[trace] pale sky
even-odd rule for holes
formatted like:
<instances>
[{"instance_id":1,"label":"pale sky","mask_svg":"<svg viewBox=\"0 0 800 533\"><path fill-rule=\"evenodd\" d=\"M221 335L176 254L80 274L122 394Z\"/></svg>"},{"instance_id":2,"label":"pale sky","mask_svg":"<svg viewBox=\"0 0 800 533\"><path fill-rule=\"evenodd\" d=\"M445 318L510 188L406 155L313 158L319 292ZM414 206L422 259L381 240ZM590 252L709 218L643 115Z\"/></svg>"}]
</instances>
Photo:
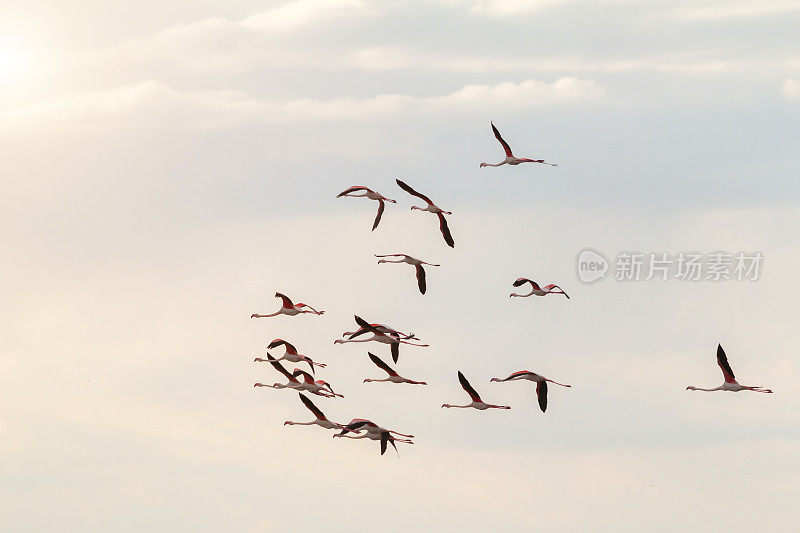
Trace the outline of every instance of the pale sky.
<instances>
[{"instance_id":1,"label":"pale sky","mask_svg":"<svg viewBox=\"0 0 800 533\"><path fill-rule=\"evenodd\" d=\"M800 192L797 162L800 114L800 1L454 0L145 1L134 3L30 0L0 4L0 230L2 237L0 320L0 529L7 531L353 531L378 527L385 531L704 531L725 523L742 530L795 531L800 461L800 368L797 353ZM764 260L758 281L578 281L575 257L588 246L613 259L618 252L762 252ZM254 381L283 381L272 368L252 362L278 336L328 366L317 373L346 398L313 400L334 421L368 418L416 438L381 457L377 442L334 439L322 428L281 425L311 419L293 391L252 388ZM417 333L430 348L402 348L397 370L429 387L361 382L382 375L366 356L367 349L389 361L387 346L332 343L354 325L353 314ZM774 395L690 392L685 386L715 387L722 382L714 351L721 341L741 383L772 387ZM414 202L393 183L399 176L449 211L456 249L444 245L433 216L408 209ZM488 383L523 368L572 385L572 389L551 388L547 414L539 412L532 383ZM373 253L404 252L445 266L428 270L428 294L417 293L411 266L377 265ZM522 276L562 286L572 298L508 299L512 280ZM250 313L276 311L275 290L327 311L325 315L250 320ZM560 166L478 167L503 158L488 123L493 120L518 155L556 161ZM397 200L373 233L374 202L334 197L352 184L365 184ZM440 404L469 401L457 382L461 369L487 402L512 405L511 411L444 410Z\"/></svg>"}]
</instances>

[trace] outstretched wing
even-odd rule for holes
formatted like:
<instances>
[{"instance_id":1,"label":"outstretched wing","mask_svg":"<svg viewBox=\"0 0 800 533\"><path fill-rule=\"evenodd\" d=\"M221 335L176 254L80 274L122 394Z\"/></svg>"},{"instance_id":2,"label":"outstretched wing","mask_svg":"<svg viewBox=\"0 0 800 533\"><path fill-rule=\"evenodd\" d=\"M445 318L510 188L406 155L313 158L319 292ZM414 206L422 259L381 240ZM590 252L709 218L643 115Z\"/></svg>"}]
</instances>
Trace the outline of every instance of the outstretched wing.
<instances>
[{"instance_id":1,"label":"outstretched wing","mask_svg":"<svg viewBox=\"0 0 800 533\"><path fill-rule=\"evenodd\" d=\"M360 420L358 421L352 422L349 424L345 425L341 432L337 435L343 435L349 432L354 431L370 423L368 420Z\"/></svg>"},{"instance_id":2,"label":"outstretched wing","mask_svg":"<svg viewBox=\"0 0 800 533\"><path fill-rule=\"evenodd\" d=\"M524 371L518 371L511 374L506 378L502 381L506 381L515 379L524 376L533 374L534 373L526 370L522 370Z\"/></svg>"},{"instance_id":3,"label":"outstretched wing","mask_svg":"<svg viewBox=\"0 0 800 533\"><path fill-rule=\"evenodd\" d=\"M291 375L295 377L299 376L303 376L304 379L306 383L314 383L314 378L309 373L299 369L295 369Z\"/></svg>"},{"instance_id":4,"label":"outstretched wing","mask_svg":"<svg viewBox=\"0 0 800 533\"><path fill-rule=\"evenodd\" d=\"M311 310L315 313L320 314L324 313L324 311L319 311L307 304L303 303L299 303L295 306L298 307L307 308Z\"/></svg>"},{"instance_id":5,"label":"outstretched wing","mask_svg":"<svg viewBox=\"0 0 800 533\"><path fill-rule=\"evenodd\" d=\"M526 283L530 283L532 286L534 290L541 290L541 289L537 283L527 278L518 278L513 284L514 287L519 287L525 284Z\"/></svg>"},{"instance_id":6,"label":"outstretched wing","mask_svg":"<svg viewBox=\"0 0 800 533\"><path fill-rule=\"evenodd\" d=\"M304 405L314 414L317 419L322 420L327 420L324 414L313 404L311 400L301 393L299 393L300 398Z\"/></svg>"},{"instance_id":7,"label":"outstretched wing","mask_svg":"<svg viewBox=\"0 0 800 533\"><path fill-rule=\"evenodd\" d=\"M433 202L426 196L416 191L404 182L398 179L396 179L397 184L404 190L410 194L419 198L423 200L429 204L433 204Z\"/></svg>"},{"instance_id":8,"label":"outstretched wing","mask_svg":"<svg viewBox=\"0 0 800 533\"><path fill-rule=\"evenodd\" d=\"M267 354L267 358L271 365L288 379L293 382L297 382L296 378L290 373L273 357L269 354Z\"/></svg>"},{"instance_id":9,"label":"outstretched wing","mask_svg":"<svg viewBox=\"0 0 800 533\"><path fill-rule=\"evenodd\" d=\"M294 305L290 298L289 298L281 293L277 292L276 291L275 296L282 299L282 306L285 308L292 308L295 306Z\"/></svg>"},{"instance_id":10,"label":"outstretched wing","mask_svg":"<svg viewBox=\"0 0 800 533\"><path fill-rule=\"evenodd\" d=\"M542 412L545 412L547 407L547 393L548 389L546 381L541 381L537 383L536 390L537 395L538 399L538 403Z\"/></svg>"},{"instance_id":11,"label":"outstretched wing","mask_svg":"<svg viewBox=\"0 0 800 533\"><path fill-rule=\"evenodd\" d=\"M415 265L416 271L416 276L418 283L418 287L423 296L426 292L426 276L424 268L420 264Z\"/></svg>"},{"instance_id":12,"label":"outstretched wing","mask_svg":"<svg viewBox=\"0 0 800 533\"><path fill-rule=\"evenodd\" d=\"M502 137L500 133L495 126L491 123L492 130L496 138L502 145L505 152L508 157L514 157L510 147L507 143Z\"/></svg>"},{"instance_id":13,"label":"outstretched wing","mask_svg":"<svg viewBox=\"0 0 800 533\"><path fill-rule=\"evenodd\" d=\"M379 258L386 257L410 257L406 254L402 254L398 253L399 254L385 254L381 255L377 254L374 254L374 256Z\"/></svg>"},{"instance_id":14,"label":"outstretched wing","mask_svg":"<svg viewBox=\"0 0 800 533\"><path fill-rule=\"evenodd\" d=\"M725 381L729 383L734 383L736 382L734 374L728 362L726 354L721 345L722 344L718 344L717 355L717 361L724 375Z\"/></svg>"},{"instance_id":15,"label":"outstretched wing","mask_svg":"<svg viewBox=\"0 0 800 533\"><path fill-rule=\"evenodd\" d=\"M560 293L567 297L568 299L570 298L564 290L559 286L555 284L550 284L546 286L545 285L544 290L549 291L551 291L556 292L552 290L557 288L560 292Z\"/></svg>"},{"instance_id":16,"label":"outstretched wing","mask_svg":"<svg viewBox=\"0 0 800 533\"><path fill-rule=\"evenodd\" d=\"M387 432L382 432L380 438L381 454L382 456L385 452L387 448L387 443L389 442L390 434Z\"/></svg>"},{"instance_id":17,"label":"outstretched wing","mask_svg":"<svg viewBox=\"0 0 800 533\"><path fill-rule=\"evenodd\" d=\"M396 342L391 344L391 351L392 359L394 363L397 363L399 358L399 349L400 343Z\"/></svg>"},{"instance_id":18,"label":"outstretched wing","mask_svg":"<svg viewBox=\"0 0 800 533\"><path fill-rule=\"evenodd\" d=\"M287 353L295 355L298 353L295 347L290 343L280 338L276 338L268 345L268 349L273 349L278 346L282 345L285 346Z\"/></svg>"},{"instance_id":19,"label":"outstretched wing","mask_svg":"<svg viewBox=\"0 0 800 533\"><path fill-rule=\"evenodd\" d=\"M377 335L383 335L380 330L376 329L375 327L368 323L360 317L354 314L355 321L361 328L371 332Z\"/></svg>"},{"instance_id":20,"label":"outstretched wing","mask_svg":"<svg viewBox=\"0 0 800 533\"><path fill-rule=\"evenodd\" d=\"M385 202L382 200L378 200L379 204L379 205L376 217L373 225L372 230L376 229L380 221L385 208Z\"/></svg>"},{"instance_id":21,"label":"outstretched wing","mask_svg":"<svg viewBox=\"0 0 800 533\"><path fill-rule=\"evenodd\" d=\"M481 398L462 373L461 371L458 371L458 375L460 383L462 387L469 395L473 401L478 402L482 402Z\"/></svg>"},{"instance_id":22,"label":"outstretched wing","mask_svg":"<svg viewBox=\"0 0 800 533\"><path fill-rule=\"evenodd\" d=\"M452 248L454 248L454 241L449 229L447 222L443 213L439 212L437 214L439 221L440 230L443 236L446 243Z\"/></svg>"},{"instance_id":23,"label":"outstretched wing","mask_svg":"<svg viewBox=\"0 0 800 533\"><path fill-rule=\"evenodd\" d=\"M380 358L369 352L368 351L368 355L374 364L386 372L391 376L398 376L398 374L382 360Z\"/></svg>"},{"instance_id":24,"label":"outstretched wing","mask_svg":"<svg viewBox=\"0 0 800 533\"><path fill-rule=\"evenodd\" d=\"M352 192L360 191L363 190L367 191L371 190L366 187L362 186L352 186L338 194L336 198L341 197Z\"/></svg>"}]
</instances>

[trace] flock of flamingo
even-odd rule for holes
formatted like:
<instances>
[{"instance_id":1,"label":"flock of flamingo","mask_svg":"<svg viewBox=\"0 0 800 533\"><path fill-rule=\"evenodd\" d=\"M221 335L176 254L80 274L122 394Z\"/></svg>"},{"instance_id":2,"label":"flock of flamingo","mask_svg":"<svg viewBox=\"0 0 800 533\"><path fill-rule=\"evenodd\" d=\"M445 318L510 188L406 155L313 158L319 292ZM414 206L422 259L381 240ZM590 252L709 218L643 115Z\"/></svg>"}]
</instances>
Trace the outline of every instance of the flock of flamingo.
<instances>
[{"instance_id":1,"label":"flock of flamingo","mask_svg":"<svg viewBox=\"0 0 800 533\"><path fill-rule=\"evenodd\" d=\"M413 435L400 433L365 419L356 418L345 424L331 421L303 392L326 398L342 397L328 382L316 378L315 367L324 368L325 364L314 361L308 356L300 353L294 345L278 337L269 343L268 350L284 347L285 353L277 358L267 352L267 359L256 357L254 362L267 362L287 379L287 383L264 384L255 382L254 387L297 390L302 404L316 417L310 422L285 421L284 425L315 425L336 431L333 437L378 440L382 456L390 443L397 452L396 442L412 444ZM375 342L389 345L393 363L398 363L400 344L427 348L412 332L407 334L382 324L371 323L355 315L357 330L345 333L333 344ZM729 364L724 349L717 345L717 362L723 373L724 383L714 389L688 386L686 390L772 393L772 390L759 386L746 386L738 383ZM536 383L536 393L540 410L546 412L548 399L548 382L568 389L571 385L560 383L528 370L519 370L504 378L492 378L489 382L530 381ZM431 199L397 178L396 183L404 191L426 203L426 207L412 206L412 210L427 211L437 216L441 233L446 244L454 249L455 244L445 216L453 214L437 206ZM424 296L427 288L424 266L441 267L402 253L377 255L378 263L405 263L415 267L418 289ZM306 303L295 303L286 295L276 292L275 297L281 300L280 310L270 314L252 314L250 318L264 318L282 315L293 316L304 314L323 315L325 311L317 310ZM460 369L457 374L461 386L472 401L463 405L443 404L441 408L511 409L510 406L486 403L470 383ZM378 202L378 210L372 226L373 231L378 227L387 202L397 202L363 186L352 186L339 193L337 197L364 197ZM426 382L405 378L379 357L368 351L369 359L388 376L382 379L365 378L363 382L386 382L427 386ZM522 294L510 293L510 297L544 296L558 293L568 299L567 293L555 283L542 286L530 279L521 277L513 282L514 288L529 284L530 292ZM480 167L536 163L558 166L540 159L517 158L492 122L492 132L505 151L506 158L497 164L481 163ZM308 365L309 372L296 367L291 373L282 365L281 361Z\"/></svg>"}]
</instances>

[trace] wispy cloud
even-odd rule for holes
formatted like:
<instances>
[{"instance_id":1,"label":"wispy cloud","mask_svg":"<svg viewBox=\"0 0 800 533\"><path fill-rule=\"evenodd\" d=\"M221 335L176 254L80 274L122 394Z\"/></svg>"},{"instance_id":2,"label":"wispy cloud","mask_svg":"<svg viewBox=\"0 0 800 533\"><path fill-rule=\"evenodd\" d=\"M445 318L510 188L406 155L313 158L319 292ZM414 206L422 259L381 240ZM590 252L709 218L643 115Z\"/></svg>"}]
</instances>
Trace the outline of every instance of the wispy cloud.
<instances>
[{"instance_id":1,"label":"wispy cloud","mask_svg":"<svg viewBox=\"0 0 800 533\"><path fill-rule=\"evenodd\" d=\"M551 82L525 80L519 83L507 82L494 85L467 85L446 95L419 98L404 94L381 94L367 98L342 97L326 100L303 98L284 100L254 98L237 91L180 91L162 82L151 80L107 91L86 93L61 97L47 102L4 109L0 116L4 124L15 127L21 124L54 125L79 121L83 126L124 125L177 121L189 125L215 127L247 123L328 120L366 120L389 117L402 112L426 113L432 111L467 108L475 106L500 108L510 106L526 108L548 105L572 105L590 102L600 102L606 99L606 90L592 80L564 77Z\"/></svg>"}]
</instances>

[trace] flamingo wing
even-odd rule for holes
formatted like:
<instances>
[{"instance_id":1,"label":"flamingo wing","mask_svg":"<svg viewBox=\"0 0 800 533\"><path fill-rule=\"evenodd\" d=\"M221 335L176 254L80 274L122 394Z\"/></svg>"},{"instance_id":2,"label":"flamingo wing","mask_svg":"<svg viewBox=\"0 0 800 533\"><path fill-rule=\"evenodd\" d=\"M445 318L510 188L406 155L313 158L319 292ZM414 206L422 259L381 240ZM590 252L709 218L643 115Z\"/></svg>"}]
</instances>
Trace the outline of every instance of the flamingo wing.
<instances>
[{"instance_id":1,"label":"flamingo wing","mask_svg":"<svg viewBox=\"0 0 800 533\"><path fill-rule=\"evenodd\" d=\"M374 256L379 258L388 257L410 257L406 254L403 254L399 253L397 254L385 254L381 255L377 254L374 254Z\"/></svg>"},{"instance_id":2,"label":"flamingo wing","mask_svg":"<svg viewBox=\"0 0 800 533\"><path fill-rule=\"evenodd\" d=\"M397 452L397 449L394 441L394 437L392 437L388 431L386 431L381 433L381 439L380 437L381 447L381 455L383 455L387 448L387 444L391 444Z\"/></svg>"},{"instance_id":3,"label":"flamingo wing","mask_svg":"<svg viewBox=\"0 0 800 533\"><path fill-rule=\"evenodd\" d=\"M327 420L324 414L315 406L311 400L301 393L299 393L300 398L304 405L314 414L317 419L322 420Z\"/></svg>"},{"instance_id":4,"label":"flamingo wing","mask_svg":"<svg viewBox=\"0 0 800 533\"><path fill-rule=\"evenodd\" d=\"M372 325L368 323L359 316L354 316L356 322L361 328L373 333L377 335L384 335L382 332Z\"/></svg>"},{"instance_id":5,"label":"flamingo wing","mask_svg":"<svg viewBox=\"0 0 800 533\"><path fill-rule=\"evenodd\" d=\"M729 383L734 383L736 382L734 374L728 362L726 354L720 343L718 344L717 353L717 361L724 375L725 381Z\"/></svg>"},{"instance_id":6,"label":"flamingo wing","mask_svg":"<svg viewBox=\"0 0 800 533\"><path fill-rule=\"evenodd\" d=\"M514 157L510 147L507 143L502 137L500 133L496 127L491 123L492 130L496 138L502 145L505 152L508 157Z\"/></svg>"},{"instance_id":7,"label":"flamingo wing","mask_svg":"<svg viewBox=\"0 0 800 533\"><path fill-rule=\"evenodd\" d=\"M545 285L544 290L551 291L553 291L553 289L558 289L563 295L569 299L570 298L564 290L559 286L555 284L550 284L546 286Z\"/></svg>"},{"instance_id":8,"label":"flamingo wing","mask_svg":"<svg viewBox=\"0 0 800 533\"><path fill-rule=\"evenodd\" d=\"M341 197L352 192L361 191L361 190L370 191L370 189L366 187L362 186L352 186L338 194L336 198Z\"/></svg>"},{"instance_id":9,"label":"flamingo wing","mask_svg":"<svg viewBox=\"0 0 800 533\"><path fill-rule=\"evenodd\" d=\"M399 358L399 349L400 343L396 342L391 344L391 351L392 359L394 363L397 363Z\"/></svg>"},{"instance_id":10,"label":"flamingo wing","mask_svg":"<svg viewBox=\"0 0 800 533\"><path fill-rule=\"evenodd\" d=\"M298 381L293 374L289 373L276 359L269 354L267 354L268 361L270 362L273 367L286 377L292 382L296 382Z\"/></svg>"},{"instance_id":11,"label":"flamingo wing","mask_svg":"<svg viewBox=\"0 0 800 533\"><path fill-rule=\"evenodd\" d=\"M419 291L424 295L426 292L426 276L424 268L420 265L415 265L416 273L416 279L417 277Z\"/></svg>"},{"instance_id":12,"label":"flamingo wing","mask_svg":"<svg viewBox=\"0 0 800 533\"><path fill-rule=\"evenodd\" d=\"M289 298L281 293L277 292L276 291L275 296L282 299L282 305L284 308L288 308L290 309L294 307L294 305L290 298Z\"/></svg>"},{"instance_id":13,"label":"flamingo wing","mask_svg":"<svg viewBox=\"0 0 800 533\"><path fill-rule=\"evenodd\" d=\"M357 420L345 425L341 432L339 434L340 436L345 434L356 430L366 425L372 423L367 420Z\"/></svg>"},{"instance_id":14,"label":"flamingo wing","mask_svg":"<svg viewBox=\"0 0 800 533\"><path fill-rule=\"evenodd\" d=\"M296 307L302 307L307 308L318 314L322 313L321 312L316 310L316 309L309 305L304 303L298 303Z\"/></svg>"},{"instance_id":15,"label":"flamingo wing","mask_svg":"<svg viewBox=\"0 0 800 533\"><path fill-rule=\"evenodd\" d=\"M471 385L465 377L461 371L458 371L458 375L460 383L462 387L469 395L473 401L478 402L482 402L482 401L479 395Z\"/></svg>"},{"instance_id":16,"label":"flamingo wing","mask_svg":"<svg viewBox=\"0 0 800 533\"><path fill-rule=\"evenodd\" d=\"M547 407L547 393L548 389L546 381L541 381L537 383L536 390L537 395L538 399L538 403L542 412L545 412Z\"/></svg>"},{"instance_id":17,"label":"flamingo wing","mask_svg":"<svg viewBox=\"0 0 800 533\"><path fill-rule=\"evenodd\" d=\"M303 376L305 382L308 383L314 383L314 378L308 373L304 371L299 369L295 369L292 373L292 377L293 375L296 379L297 376Z\"/></svg>"},{"instance_id":18,"label":"flamingo wing","mask_svg":"<svg viewBox=\"0 0 800 533\"><path fill-rule=\"evenodd\" d=\"M398 374L382 360L380 358L369 352L368 351L368 355L374 364L386 372L391 376L398 376Z\"/></svg>"},{"instance_id":19,"label":"flamingo wing","mask_svg":"<svg viewBox=\"0 0 800 533\"><path fill-rule=\"evenodd\" d=\"M285 346L287 353L294 355L297 355L298 353L295 347L290 343L282 339L278 338L272 341L268 346L268 349L273 349L281 345Z\"/></svg>"},{"instance_id":20,"label":"flamingo wing","mask_svg":"<svg viewBox=\"0 0 800 533\"><path fill-rule=\"evenodd\" d=\"M526 283L530 283L532 286L534 290L541 290L541 289L538 284L534 281L527 278L519 278L513 282L513 286L515 287L519 287L525 284Z\"/></svg>"},{"instance_id":21,"label":"flamingo wing","mask_svg":"<svg viewBox=\"0 0 800 533\"><path fill-rule=\"evenodd\" d=\"M312 376L313 375L315 375L314 363L313 362L309 357L305 356L301 356L301 359L308 364L309 364Z\"/></svg>"},{"instance_id":22,"label":"flamingo wing","mask_svg":"<svg viewBox=\"0 0 800 533\"><path fill-rule=\"evenodd\" d=\"M373 224L372 231L374 231L377 227L380 221L385 208L385 202L382 200L378 200L379 205L378 208L377 214Z\"/></svg>"},{"instance_id":23,"label":"flamingo wing","mask_svg":"<svg viewBox=\"0 0 800 533\"><path fill-rule=\"evenodd\" d=\"M521 371L518 371L513 373L507 377L504 381L516 379L516 378L524 376L533 374L532 372L525 370Z\"/></svg>"},{"instance_id":24,"label":"flamingo wing","mask_svg":"<svg viewBox=\"0 0 800 533\"><path fill-rule=\"evenodd\" d=\"M397 184L404 190L410 194L419 198L426 202L430 205L433 205L433 202L426 196L416 191L404 182L398 179L396 179Z\"/></svg>"},{"instance_id":25,"label":"flamingo wing","mask_svg":"<svg viewBox=\"0 0 800 533\"><path fill-rule=\"evenodd\" d=\"M446 243L452 248L454 248L454 241L449 229L447 222L443 213L439 212L437 214L439 221L440 230L443 236Z\"/></svg>"}]
</instances>

